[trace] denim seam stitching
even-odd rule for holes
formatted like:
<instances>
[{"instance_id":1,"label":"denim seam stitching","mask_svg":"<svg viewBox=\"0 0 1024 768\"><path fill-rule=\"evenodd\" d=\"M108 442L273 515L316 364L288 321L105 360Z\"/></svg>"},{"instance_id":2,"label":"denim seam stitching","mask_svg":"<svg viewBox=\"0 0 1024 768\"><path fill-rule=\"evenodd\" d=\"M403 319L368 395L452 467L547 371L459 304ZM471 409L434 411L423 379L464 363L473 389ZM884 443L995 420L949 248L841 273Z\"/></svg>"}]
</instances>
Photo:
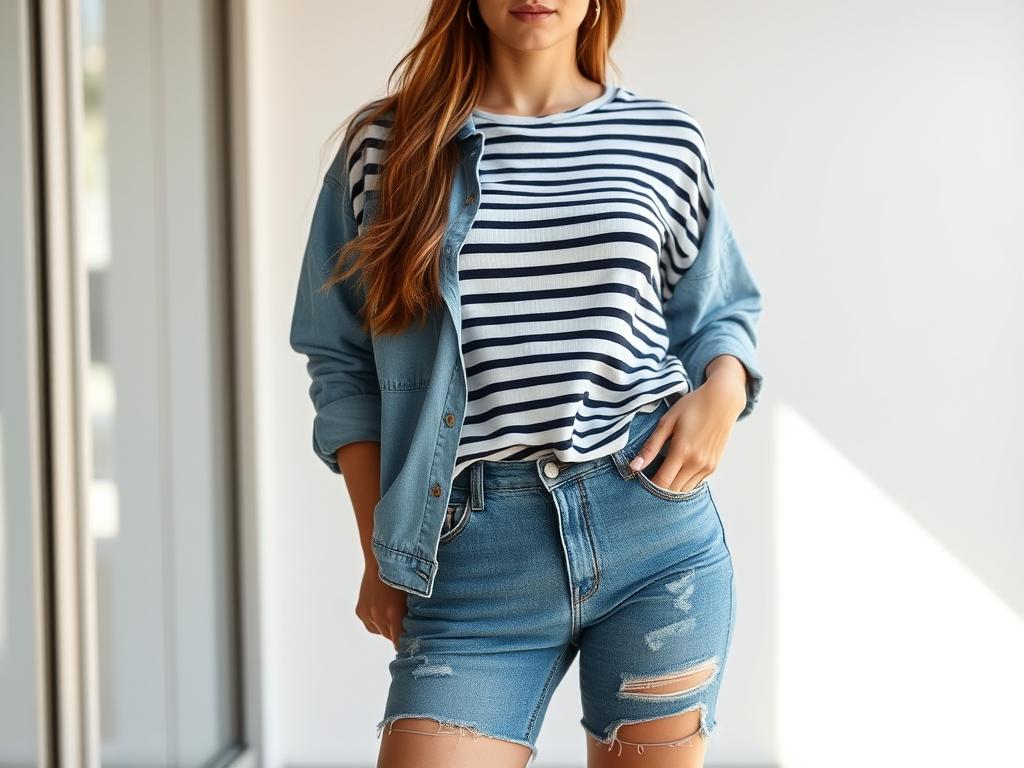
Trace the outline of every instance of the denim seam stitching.
<instances>
[{"instance_id":1,"label":"denim seam stitching","mask_svg":"<svg viewBox=\"0 0 1024 768\"><path fill-rule=\"evenodd\" d=\"M732 566L732 558L727 541L724 524L714 496L709 487L709 497L713 508L719 521L720 526L722 533L723 544L729 556L730 566L730 605L729 622L727 627L726 640L723 649L720 665L724 668L733 630L733 615L735 611L735 572ZM708 726L708 733L712 730L716 724L713 720ZM723 673L719 670L719 677Z\"/></svg>"},{"instance_id":2,"label":"denim seam stitching","mask_svg":"<svg viewBox=\"0 0 1024 768\"><path fill-rule=\"evenodd\" d=\"M580 604L591 596L596 590L600 583L601 571L600 565L597 558L597 549L594 541L589 508L589 500L581 477L577 477L576 482L582 503L581 506L583 512L584 520L590 545L591 557L594 568L595 574L591 588L584 594L578 594L576 602Z\"/></svg>"},{"instance_id":3,"label":"denim seam stitching","mask_svg":"<svg viewBox=\"0 0 1024 768\"><path fill-rule=\"evenodd\" d=\"M425 390L429 388L429 383L425 383L420 381L385 380L380 382L380 390L388 392L415 392Z\"/></svg>"},{"instance_id":4,"label":"denim seam stitching","mask_svg":"<svg viewBox=\"0 0 1024 768\"><path fill-rule=\"evenodd\" d=\"M567 643L556 658L550 669L541 692L540 697L531 714L527 727L525 738L530 740L539 711L544 702L553 677L569 648Z\"/></svg>"}]
</instances>

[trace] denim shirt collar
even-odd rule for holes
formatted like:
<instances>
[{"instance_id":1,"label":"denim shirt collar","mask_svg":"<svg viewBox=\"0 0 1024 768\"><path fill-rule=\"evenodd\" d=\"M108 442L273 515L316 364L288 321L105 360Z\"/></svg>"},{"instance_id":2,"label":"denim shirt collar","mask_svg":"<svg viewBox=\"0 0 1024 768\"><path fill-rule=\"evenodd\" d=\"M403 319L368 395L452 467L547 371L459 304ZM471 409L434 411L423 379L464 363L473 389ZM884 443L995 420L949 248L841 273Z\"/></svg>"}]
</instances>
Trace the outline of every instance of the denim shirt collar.
<instances>
[{"instance_id":1,"label":"denim shirt collar","mask_svg":"<svg viewBox=\"0 0 1024 768\"><path fill-rule=\"evenodd\" d=\"M471 114L463 123L454 137L458 141L462 141L471 135L476 132L475 123Z\"/></svg>"}]
</instances>

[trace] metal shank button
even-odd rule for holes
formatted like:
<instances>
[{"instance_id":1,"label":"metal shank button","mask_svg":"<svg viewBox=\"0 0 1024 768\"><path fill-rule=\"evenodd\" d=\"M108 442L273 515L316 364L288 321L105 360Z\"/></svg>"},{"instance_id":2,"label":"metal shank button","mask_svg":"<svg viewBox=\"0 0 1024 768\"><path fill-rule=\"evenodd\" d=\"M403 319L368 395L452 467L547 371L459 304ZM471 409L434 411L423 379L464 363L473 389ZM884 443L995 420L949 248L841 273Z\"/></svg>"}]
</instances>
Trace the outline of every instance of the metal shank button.
<instances>
[{"instance_id":1,"label":"metal shank button","mask_svg":"<svg viewBox=\"0 0 1024 768\"><path fill-rule=\"evenodd\" d=\"M450 427L454 426L456 422L456 416L452 413L447 413L444 418L445 424Z\"/></svg>"},{"instance_id":2,"label":"metal shank button","mask_svg":"<svg viewBox=\"0 0 1024 768\"><path fill-rule=\"evenodd\" d=\"M545 475L549 478L556 478L559 474L559 468L554 462L550 462L545 465L543 470Z\"/></svg>"},{"instance_id":3,"label":"metal shank button","mask_svg":"<svg viewBox=\"0 0 1024 768\"><path fill-rule=\"evenodd\" d=\"M434 483L430 489L431 495L437 497L441 495L442 490L440 484Z\"/></svg>"}]
</instances>

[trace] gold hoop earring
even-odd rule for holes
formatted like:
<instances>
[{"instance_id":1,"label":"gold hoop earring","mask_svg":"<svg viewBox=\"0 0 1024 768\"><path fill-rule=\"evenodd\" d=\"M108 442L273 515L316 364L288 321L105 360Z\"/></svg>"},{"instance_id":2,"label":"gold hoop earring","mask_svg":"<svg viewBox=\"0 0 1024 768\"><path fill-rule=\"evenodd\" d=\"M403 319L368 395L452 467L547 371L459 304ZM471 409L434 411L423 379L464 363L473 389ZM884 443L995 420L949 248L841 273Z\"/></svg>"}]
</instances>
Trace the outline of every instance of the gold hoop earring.
<instances>
[{"instance_id":1,"label":"gold hoop earring","mask_svg":"<svg viewBox=\"0 0 1024 768\"><path fill-rule=\"evenodd\" d=\"M469 26L473 29L475 29L475 26L472 21L471 14L471 10L472 0L468 0L466 7L466 15Z\"/></svg>"},{"instance_id":2,"label":"gold hoop earring","mask_svg":"<svg viewBox=\"0 0 1024 768\"><path fill-rule=\"evenodd\" d=\"M590 27L592 29L595 27L600 16L601 11L600 0L595 0L595 14L594 19Z\"/></svg>"}]
</instances>

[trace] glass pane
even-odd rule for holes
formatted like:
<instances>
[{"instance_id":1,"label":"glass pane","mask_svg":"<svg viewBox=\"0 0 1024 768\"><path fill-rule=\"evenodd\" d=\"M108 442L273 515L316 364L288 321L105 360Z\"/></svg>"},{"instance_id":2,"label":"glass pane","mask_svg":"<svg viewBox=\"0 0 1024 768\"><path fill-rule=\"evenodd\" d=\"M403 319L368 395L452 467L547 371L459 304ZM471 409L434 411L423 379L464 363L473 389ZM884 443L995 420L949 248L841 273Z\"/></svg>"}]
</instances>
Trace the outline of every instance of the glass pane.
<instances>
[{"instance_id":1,"label":"glass pane","mask_svg":"<svg viewBox=\"0 0 1024 768\"><path fill-rule=\"evenodd\" d=\"M29 30L26 0L0 0L0 138L0 274L0 400L0 767L39 765L40 662L42 658L40 623L40 505L39 401L38 397L36 245L34 227L33 139L31 133L31 75L29 65Z\"/></svg>"},{"instance_id":2,"label":"glass pane","mask_svg":"<svg viewBox=\"0 0 1024 768\"><path fill-rule=\"evenodd\" d=\"M227 340L224 180L220 175L222 119L215 90L222 76L216 44L216 4L195 0L140 3L133 0L81 0L82 105L78 151L81 186L78 251L88 276L90 366L86 375L91 481L88 506L95 569L101 753L103 766L199 766L208 764L238 744L238 690L230 451L229 350Z\"/></svg>"}]
</instances>

